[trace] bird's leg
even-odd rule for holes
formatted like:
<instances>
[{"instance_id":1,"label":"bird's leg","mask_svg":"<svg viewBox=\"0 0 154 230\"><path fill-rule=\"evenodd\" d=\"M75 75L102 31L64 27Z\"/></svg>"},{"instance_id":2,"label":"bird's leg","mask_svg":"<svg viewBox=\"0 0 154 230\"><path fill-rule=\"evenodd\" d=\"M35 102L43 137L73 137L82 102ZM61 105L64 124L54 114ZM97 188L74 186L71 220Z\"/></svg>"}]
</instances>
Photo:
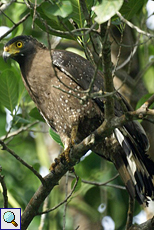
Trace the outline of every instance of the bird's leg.
<instances>
[{"instance_id":1,"label":"bird's leg","mask_svg":"<svg viewBox=\"0 0 154 230\"><path fill-rule=\"evenodd\" d=\"M74 145L76 140L78 129L78 123L74 123L72 127L71 136L71 145Z\"/></svg>"},{"instance_id":2,"label":"bird's leg","mask_svg":"<svg viewBox=\"0 0 154 230\"><path fill-rule=\"evenodd\" d=\"M63 153L65 157L65 160L69 163L70 162L70 158L69 155L71 147L75 144L77 134L78 130L78 123L73 123L71 133L71 138L69 140L69 144L68 144L66 149L65 149Z\"/></svg>"},{"instance_id":3,"label":"bird's leg","mask_svg":"<svg viewBox=\"0 0 154 230\"><path fill-rule=\"evenodd\" d=\"M70 151L72 147L75 143L78 129L78 123L73 123L72 125L71 136L70 138L66 138L65 144L65 148L63 152L60 154L58 158L55 158L55 162L51 164L50 169L50 171L54 172L56 167L60 162L63 163L65 162L70 163L70 156L69 158ZM75 170L72 168L69 170L73 172Z\"/></svg>"}]
</instances>

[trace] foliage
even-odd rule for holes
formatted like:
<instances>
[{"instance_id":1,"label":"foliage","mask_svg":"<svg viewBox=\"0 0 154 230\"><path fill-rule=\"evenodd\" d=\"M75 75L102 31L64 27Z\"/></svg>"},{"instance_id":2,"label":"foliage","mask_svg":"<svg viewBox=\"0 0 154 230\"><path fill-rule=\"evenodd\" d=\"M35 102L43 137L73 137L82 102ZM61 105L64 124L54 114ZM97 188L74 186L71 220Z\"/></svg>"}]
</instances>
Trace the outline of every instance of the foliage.
<instances>
[{"instance_id":1,"label":"foliage","mask_svg":"<svg viewBox=\"0 0 154 230\"><path fill-rule=\"evenodd\" d=\"M39 1L31 0L33 1L2 1L0 4L2 11L0 11L0 25L6 26L10 29L14 27L10 32L8 37L0 37L0 47L2 52L4 44L11 38L21 34L32 35L48 46L48 33L55 42L56 40L54 36L62 37L57 47L62 49L66 46L70 49L75 47L78 51L85 51L87 58L92 59L93 63L97 63L97 56L95 60L94 49L93 44L103 40L94 33L107 23L111 19L111 25L117 25L118 31L122 32L125 26L116 14L118 10L127 20L131 20L134 24L143 30L147 30L145 23L147 15L145 8L147 2L143 0L129 1L120 0L110 1L103 0L103 1L88 0L82 1L77 0ZM39 171L44 167L49 168L50 164L50 160L48 145L45 141L47 134L43 135L44 123L44 119L41 117L27 93L21 80L19 67L14 61L10 61L6 64L0 56L0 140L6 141L7 145L25 161ZM89 181L106 182L116 174L116 171L111 163L105 161L93 153L88 156L75 167L76 174L80 177L80 182L72 196L68 201L65 220L63 220L64 206L61 206L54 211L47 214L45 221L44 229L61 229L66 220L66 230L76 229L82 223L74 221L77 214L79 218L84 217L89 226L97 226L99 230L101 225L100 219L107 215L112 217L115 222L115 228L120 230L124 229L127 217L128 195L122 188L122 183L118 177L111 184L121 185L118 189L113 187L97 186L90 184L81 182L82 179ZM0 150L0 160L2 168L1 174L5 176L5 181L8 191L9 207L15 208L20 207L24 210L31 197L41 183L34 174L13 157L6 151ZM154 91L153 76L154 69L153 62L150 58L154 54L153 40L149 40L148 36L139 36L134 26L133 35L138 43L136 44L139 48L137 52L140 64L140 70L137 77L143 78L146 97L143 93L143 98L137 98L137 107L141 106L142 104ZM65 179L61 179L60 186L55 187L48 199L48 209L54 206L65 199ZM38 229L41 217L37 215L31 224L29 229ZM50 130L50 135L62 146L61 141L57 135ZM31 15L24 21L15 26L28 13ZM98 207L102 204L106 207L103 212L99 212ZM69 191L74 184L73 179L69 179ZM141 208L137 203L134 210L136 214ZM3 207L3 197L1 193L0 200L0 207ZM129 70L132 61L130 57L128 65ZM34 125L35 120L40 120L40 122ZM81 2L85 3L84 7ZM98 48L98 56L100 50ZM60 149L58 148L57 154Z\"/></svg>"}]
</instances>

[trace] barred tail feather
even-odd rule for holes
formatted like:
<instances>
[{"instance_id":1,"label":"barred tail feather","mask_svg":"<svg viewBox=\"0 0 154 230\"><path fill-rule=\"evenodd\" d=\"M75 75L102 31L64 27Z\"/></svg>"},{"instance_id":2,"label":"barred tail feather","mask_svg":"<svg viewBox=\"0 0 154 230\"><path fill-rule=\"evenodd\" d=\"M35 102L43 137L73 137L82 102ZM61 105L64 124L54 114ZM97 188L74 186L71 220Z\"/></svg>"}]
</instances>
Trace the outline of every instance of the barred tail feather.
<instances>
[{"instance_id":1,"label":"barred tail feather","mask_svg":"<svg viewBox=\"0 0 154 230\"><path fill-rule=\"evenodd\" d=\"M141 132L135 133L133 133L133 129L131 129L131 134L129 128L127 130L127 125L121 128L116 128L114 131L115 136L122 148L125 154L120 155L119 159L116 156L116 159L114 163L118 170L120 175L122 178L125 184L127 189L132 197L137 199L139 203L143 204L143 203L148 201L150 196L152 200L153 198L154 200L154 182L153 178L154 172L154 163L149 159L147 154L146 153L148 147L148 143L147 138L144 131L141 126L137 123L133 122L131 122L131 126L136 130ZM122 160L124 165L122 166L122 161L121 164L121 168L119 163L117 162ZM127 178L129 178L129 183L127 182ZM140 135L140 139L138 136L136 135ZM122 173L126 173L123 176ZM128 127L130 127L130 123L129 125ZM125 169L121 169L123 167ZM133 190L134 187L134 192Z\"/></svg>"}]
</instances>

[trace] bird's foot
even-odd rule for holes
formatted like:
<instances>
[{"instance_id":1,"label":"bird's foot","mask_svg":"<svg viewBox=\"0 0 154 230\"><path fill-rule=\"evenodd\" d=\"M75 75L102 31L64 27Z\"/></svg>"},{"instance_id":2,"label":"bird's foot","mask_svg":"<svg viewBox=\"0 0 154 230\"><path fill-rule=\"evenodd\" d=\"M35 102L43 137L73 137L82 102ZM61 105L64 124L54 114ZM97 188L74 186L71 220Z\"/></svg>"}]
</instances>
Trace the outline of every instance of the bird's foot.
<instances>
[{"instance_id":1,"label":"bird's foot","mask_svg":"<svg viewBox=\"0 0 154 230\"><path fill-rule=\"evenodd\" d=\"M72 145L69 145L66 150L65 149L61 155L60 154L61 163L64 164L66 163L69 167L69 172L73 173L75 171L73 166L71 164L71 160L70 156L69 156Z\"/></svg>"},{"instance_id":2,"label":"bird's foot","mask_svg":"<svg viewBox=\"0 0 154 230\"><path fill-rule=\"evenodd\" d=\"M65 150L60 154L58 158L55 158L55 162L51 164L50 168L50 172L51 170L54 174L56 166L60 164L58 163L62 163L64 166L66 162L66 164L71 166L70 152L72 148L72 147L75 143L76 138L78 129L78 125L79 124L75 123L72 125L71 138L70 137L69 142ZM70 170L71 171L73 172L74 170L73 166Z\"/></svg>"},{"instance_id":3,"label":"bird's foot","mask_svg":"<svg viewBox=\"0 0 154 230\"><path fill-rule=\"evenodd\" d=\"M56 166L60 163L60 159L59 158L55 158L54 160L55 162L51 164L51 165L49 169L50 171L54 173L55 171Z\"/></svg>"},{"instance_id":4,"label":"bird's foot","mask_svg":"<svg viewBox=\"0 0 154 230\"><path fill-rule=\"evenodd\" d=\"M66 148L60 156L61 160L62 163L63 161L69 163L70 163L71 159L70 158L70 152L73 146L73 144L74 146L76 142L76 138L78 129L78 124L76 123L75 122L72 126L71 136L69 140L69 142Z\"/></svg>"},{"instance_id":5,"label":"bird's foot","mask_svg":"<svg viewBox=\"0 0 154 230\"><path fill-rule=\"evenodd\" d=\"M71 145L69 145L59 156L59 157L54 159L55 162L51 164L50 168L49 169L50 171L54 173L55 171L55 169L61 162L64 166L66 163L66 165L70 164L71 166L70 161L71 161L69 155L71 147ZM72 169L71 170L72 172Z\"/></svg>"},{"instance_id":6,"label":"bird's foot","mask_svg":"<svg viewBox=\"0 0 154 230\"><path fill-rule=\"evenodd\" d=\"M72 145L70 144L60 155L60 159L62 163L66 162L69 163L70 161L70 156L69 156L71 148Z\"/></svg>"}]
</instances>

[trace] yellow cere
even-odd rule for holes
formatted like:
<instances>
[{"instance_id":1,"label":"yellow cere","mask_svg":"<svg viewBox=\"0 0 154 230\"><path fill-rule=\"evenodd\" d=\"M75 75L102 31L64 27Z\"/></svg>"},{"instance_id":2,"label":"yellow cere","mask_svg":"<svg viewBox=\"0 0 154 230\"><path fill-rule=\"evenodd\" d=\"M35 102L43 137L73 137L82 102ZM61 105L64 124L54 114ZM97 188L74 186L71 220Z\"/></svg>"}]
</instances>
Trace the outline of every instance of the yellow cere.
<instances>
[{"instance_id":1,"label":"yellow cere","mask_svg":"<svg viewBox=\"0 0 154 230\"><path fill-rule=\"evenodd\" d=\"M19 53L21 48L23 47L23 43L19 41L18 42L14 42L16 43L11 44L8 46L4 47L4 51L10 53L10 54L14 54Z\"/></svg>"}]
</instances>

